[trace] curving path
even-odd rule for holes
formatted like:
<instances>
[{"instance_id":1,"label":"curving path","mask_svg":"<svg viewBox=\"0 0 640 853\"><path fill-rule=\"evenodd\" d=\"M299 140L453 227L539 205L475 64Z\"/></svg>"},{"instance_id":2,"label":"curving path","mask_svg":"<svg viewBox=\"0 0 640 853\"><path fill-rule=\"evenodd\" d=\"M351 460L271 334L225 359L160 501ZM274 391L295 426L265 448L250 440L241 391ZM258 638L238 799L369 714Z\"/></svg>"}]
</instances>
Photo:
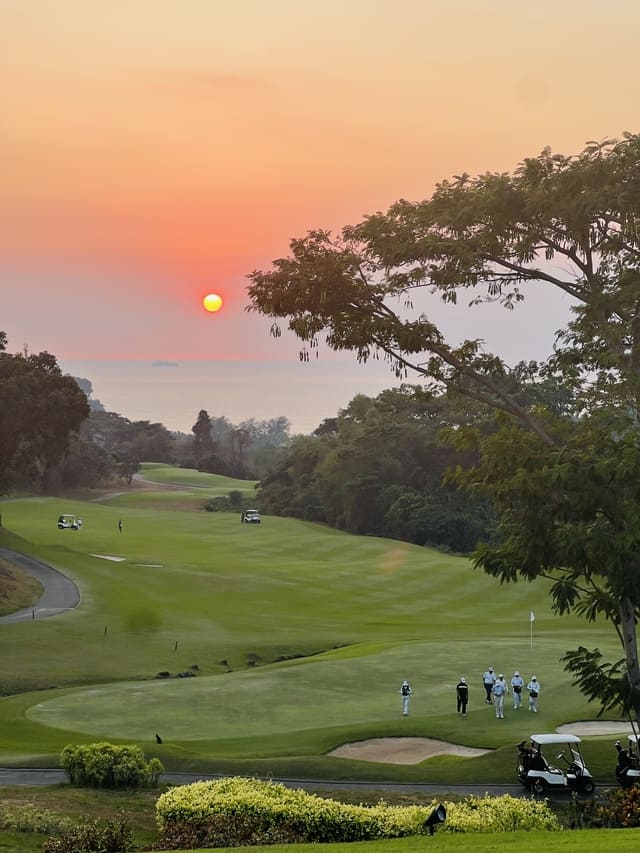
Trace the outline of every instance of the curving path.
<instances>
[{"instance_id":1,"label":"curving path","mask_svg":"<svg viewBox=\"0 0 640 853\"><path fill-rule=\"evenodd\" d=\"M78 588L72 580L56 569L30 556L5 548L0 548L0 557L21 569L41 583L44 590L42 595L32 606L1 617L0 624L44 618L54 616L77 607L80 601L80 593Z\"/></svg>"}]
</instances>

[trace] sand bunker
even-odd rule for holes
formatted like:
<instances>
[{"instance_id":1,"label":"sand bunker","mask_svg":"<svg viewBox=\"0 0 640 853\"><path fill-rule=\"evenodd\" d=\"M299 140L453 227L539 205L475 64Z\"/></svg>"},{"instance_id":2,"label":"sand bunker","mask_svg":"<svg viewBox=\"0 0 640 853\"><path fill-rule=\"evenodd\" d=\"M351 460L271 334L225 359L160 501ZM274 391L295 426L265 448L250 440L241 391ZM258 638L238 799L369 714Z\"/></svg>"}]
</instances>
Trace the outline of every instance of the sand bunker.
<instances>
[{"instance_id":1,"label":"sand bunker","mask_svg":"<svg viewBox=\"0 0 640 853\"><path fill-rule=\"evenodd\" d=\"M108 555L94 554L90 554L90 556L98 558L112 561L121 562L126 560L126 558L118 556Z\"/></svg>"},{"instance_id":2,"label":"sand bunker","mask_svg":"<svg viewBox=\"0 0 640 853\"><path fill-rule=\"evenodd\" d=\"M330 752L329 756L372 762L410 765L419 763L425 759L444 754L465 757L474 757L486 754L489 750L461 746L438 740L411 737L401 738L379 738L345 744Z\"/></svg>"},{"instance_id":3,"label":"sand bunker","mask_svg":"<svg viewBox=\"0 0 640 853\"><path fill-rule=\"evenodd\" d=\"M345 744L328 753L329 756L370 762L411 765L419 763L429 758L439 755L451 755L470 758L487 754L490 750L467 747L433 739L409 737L402 738L379 738ZM617 735L632 734L632 728L630 723L611 721L581 721L557 727L556 732L581 736L613 734Z\"/></svg>"},{"instance_id":4,"label":"sand bunker","mask_svg":"<svg viewBox=\"0 0 640 853\"><path fill-rule=\"evenodd\" d=\"M630 723L626 722L604 721L582 721L560 726L555 730L559 733L567 733L579 736L632 733L632 727Z\"/></svg>"}]
</instances>

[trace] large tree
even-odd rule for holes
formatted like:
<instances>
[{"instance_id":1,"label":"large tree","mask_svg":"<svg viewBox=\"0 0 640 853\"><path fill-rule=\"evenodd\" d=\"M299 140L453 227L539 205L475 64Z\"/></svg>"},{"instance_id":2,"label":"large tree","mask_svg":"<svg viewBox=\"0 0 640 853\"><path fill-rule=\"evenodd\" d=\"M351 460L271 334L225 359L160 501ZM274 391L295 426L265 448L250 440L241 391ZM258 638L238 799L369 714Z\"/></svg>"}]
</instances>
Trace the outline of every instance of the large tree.
<instances>
[{"instance_id":1,"label":"large tree","mask_svg":"<svg viewBox=\"0 0 640 853\"><path fill-rule=\"evenodd\" d=\"M12 354L6 352L6 335L0 332L0 394L0 493L19 486L34 488L47 487L47 476L64 457L71 438L89 414L89 407L86 396L71 376L63 375L54 356L46 352L31 355L27 352Z\"/></svg>"},{"instance_id":2,"label":"large tree","mask_svg":"<svg viewBox=\"0 0 640 853\"><path fill-rule=\"evenodd\" d=\"M483 403L500 416L501 430L479 444L486 457L476 484L488 490L503 514L494 539L479 550L476 562L503 581L551 576L554 605L561 613L574 610L591 620L603 615L614 624L624 652L623 666L603 664L597 650L577 649L567 662L587 696L602 699L602 691L613 687L616 699L640 717L640 683L636 631L640 602L640 493L637 488L640 454L640 135L627 134L621 139L588 144L577 156L563 156L546 149L538 156L525 159L512 174L460 175L438 184L430 199L415 203L403 200L334 236L328 231L313 231L291 243L291 255L250 276L250 307L274 319L273 334L279 335L281 319L303 341L302 359L324 338L331 349L353 351L360 362L382 355L399 377L412 374ZM517 377L477 339L453 345L428 315L411 311L414 294L424 287L452 304L466 295L471 305L491 301L514 310L532 289L562 291L572 303L572 319L560 330L553 355L543 366L532 365L529 380L562 388L563 405L559 408L522 396Z\"/></svg>"}]
</instances>

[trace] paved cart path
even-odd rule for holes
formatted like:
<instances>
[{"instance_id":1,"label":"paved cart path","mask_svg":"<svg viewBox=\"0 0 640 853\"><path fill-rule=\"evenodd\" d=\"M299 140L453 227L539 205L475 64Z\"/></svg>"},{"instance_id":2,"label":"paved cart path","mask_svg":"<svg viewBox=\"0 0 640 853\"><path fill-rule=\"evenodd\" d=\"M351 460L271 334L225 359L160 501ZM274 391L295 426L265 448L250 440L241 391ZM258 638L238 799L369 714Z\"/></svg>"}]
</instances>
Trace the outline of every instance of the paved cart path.
<instances>
[{"instance_id":1,"label":"paved cart path","mask_svg":"<svg viewBox=\"0 0 640 853\"><path fill-rule=\"evenodd\" d=\"M77 607L80 601L80 593L75 583L69 578L56 569L30 556L5 548L0 548L0 558L16 566L38 580L42 585L44 591L38 600L31 606L7 615L0 617L0 623L11 623L54 616Z\"/></svg>"}]
</instances>

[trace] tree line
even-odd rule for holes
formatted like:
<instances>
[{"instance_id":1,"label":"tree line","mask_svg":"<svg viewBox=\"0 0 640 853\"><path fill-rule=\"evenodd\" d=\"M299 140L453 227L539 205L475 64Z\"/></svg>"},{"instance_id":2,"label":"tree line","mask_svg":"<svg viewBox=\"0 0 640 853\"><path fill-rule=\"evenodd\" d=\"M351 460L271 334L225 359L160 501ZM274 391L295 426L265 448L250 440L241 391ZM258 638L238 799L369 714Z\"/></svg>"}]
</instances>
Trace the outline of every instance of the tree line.
<instances>
[{"instance_id":1,"label":"tree line","mask_svg":"<svg viewBox=\"0 0 640 853\"><path fill-rule=\"evenodd\" d=\"M0 330L0 495L20 490L50 493L65 489L92 488L123 482L129 484L142 461L162 462L241 478L258 479L273 465L289 439L289 421L283 417L265 421L251 419L236 426L224 417L210 418L204 410L199 414L191 434L170 431L162 424L144 420L132 421L117 413L107 411L102 403L92 397L93 388L89 379L64 375L51 353L7 352L7 333Z\"/></svg>"},{"instance_id":2,"label":"tree line","mask_svg":"<svg viewBox=\"0 0 640 853\"><path fill-rule=\"evenodd\" d=\"M464 409L443 395L428 394L418 386L403 385L383 392L374 398L359 394L335 417L325 419L312 435L294 437L278 465L263 477L258 487L258 502L265 512L319 522L356 534L375 535L461 552L469 552L486 532L492 518L490 502L459 490L455 483L445 480L448 471L475 463L475 453L456 449L443 441L443 431L479 415L468 407Z\"/></svg>"}]
</instances>

